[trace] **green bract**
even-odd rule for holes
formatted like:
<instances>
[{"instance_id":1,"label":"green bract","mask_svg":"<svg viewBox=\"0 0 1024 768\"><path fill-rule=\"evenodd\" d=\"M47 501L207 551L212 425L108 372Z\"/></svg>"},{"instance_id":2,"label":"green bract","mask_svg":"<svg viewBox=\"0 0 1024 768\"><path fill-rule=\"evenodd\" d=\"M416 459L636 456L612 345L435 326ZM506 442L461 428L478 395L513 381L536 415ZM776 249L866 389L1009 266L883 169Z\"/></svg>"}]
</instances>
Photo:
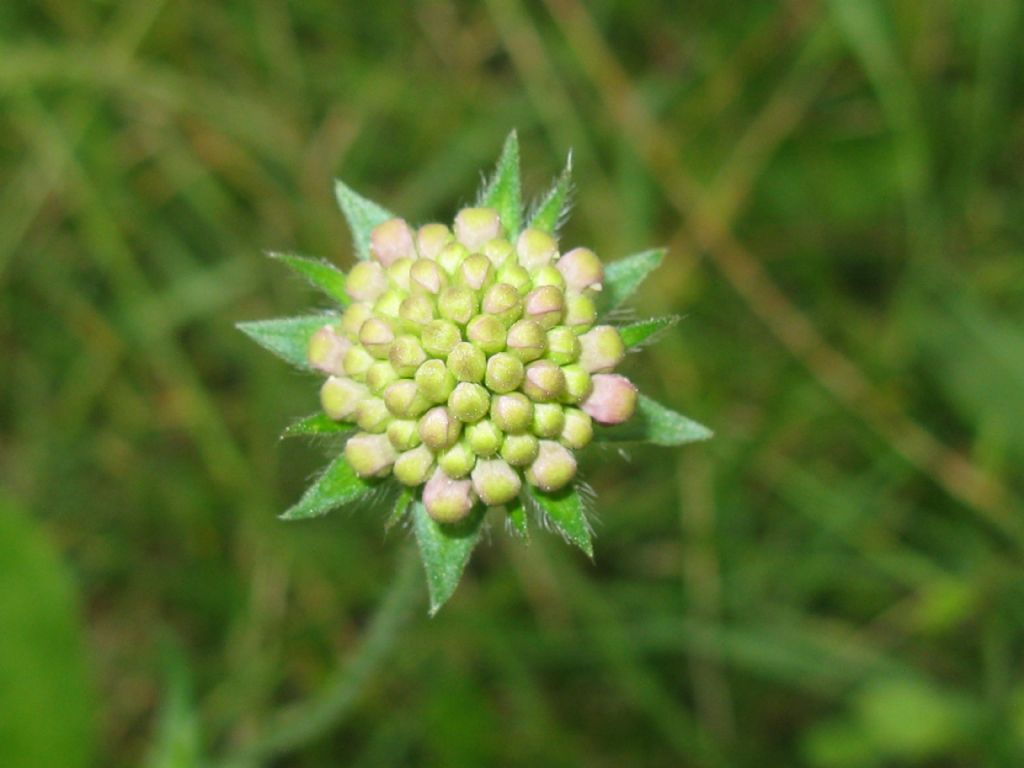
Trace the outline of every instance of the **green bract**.
<instances>
[{"instance_id":1,"label":"green bract","mask_svg":"<svg viewBox=\"0 0 1024 768\"><path fill-rule=\"evenodd\" d=\"M240 324L241 331L296 366L322 374L321 412L290 426L285 435L348 433L344 448L297 504L282 515L288 519L312 517L373 494L383 482L403 487L389 523L409 513L427 573L433 613L453 594L489 509L502 510L516 535L527 535L525 508L531 508L570 541L592 556L591 532L578 489L576 453L594 441L635 441L674 446L711 436L705 428L639 394L630 380L615 371L627 352L678 320L660 317L618 328L602 316L626 300L662 259L663 251L647 251L604 266L590 248L560 249L556 229L566 216L570 189L569 166L526 217L522 206L516 133L510 134L495 172L481 192L476 206L458 211L450 226L433 222L416 228L338 182L338 201L350 225L359 262L345 275L327 263L294 256L276 256L341 305L338 313Z\"/></svg>"}]
</instances>

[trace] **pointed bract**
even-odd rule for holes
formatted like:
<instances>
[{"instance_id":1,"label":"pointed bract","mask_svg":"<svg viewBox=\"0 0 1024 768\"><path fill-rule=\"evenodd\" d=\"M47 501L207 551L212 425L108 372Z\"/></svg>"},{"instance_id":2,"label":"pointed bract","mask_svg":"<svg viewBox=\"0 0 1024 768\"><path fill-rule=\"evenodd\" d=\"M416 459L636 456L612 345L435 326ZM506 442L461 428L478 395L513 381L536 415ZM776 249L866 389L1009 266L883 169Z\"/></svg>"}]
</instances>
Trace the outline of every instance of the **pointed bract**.
<instances>
[{"instance_id":1,"label":"pointed bract","mask_svg":"<svg viewBox=\"0 0 1024 768\"><path fill-rule=\"evenodd\" d=\"M269 257L281 262L303 277L312 285L343 306L348 305L349 299L345 291L346 278L344 273L325 260L306 257L288 253L268 252Z\"/></svg>"},{"instance_id":2,"label":"pointed bract","mask_svg":"<svg viewBox=\"0 0 1024 768\"><path fill-rule=\"evenodd\" d=\"M593 559L593 550L590 525L586 517L583 503L579 493L574 485L554 493L546 493L535 487L528 485L530 497L565 539L580 548L589 558Z\"/></svg>"},{"instance_id":3,"label":"pointed bract","mask_svg":"<svg viewBox=\"0 0 1024 768\"><path fill-rule=\"evenodd\" d=\"M665 248L646 250L605 265L603 289L599 297L599 304L602 314L606 314L617 307L633 294L649 274L661 264L665 253Z\"/></svg>"},{"instance_id":4,"label":"pointed bract","mask_svg":"<svg viewBox=\"0 0 1024 768\"><path fill-rule=\"evenodd\" d=\"M640 346L649 344L658 340L664 332L676 325L681 318L677 315L666 316L653 318L628 324L618 328L621 339L627 349L635 349Z\"/></svg>"},{"instance_id":5,"label":"pointed bract","mask_svg":"<svg viewBox=\"0 0 1024 768\"><path fill-rule=\"evenodd\" d=\"M360 260L367 260L370 255L370 238L372 230L380 224L396 216L378 204L360 195L340 180L336 180L335 193L338 204L347 221L352 234L355 253Z\"/></svg>"},{"instance_id":6,"label":"pointed bract","mask_svg":"<svg viewBox=\"0 0 1024 768\"><path fill-rule=\"evenodd\" d=\"M320 314L314 315L236 323L237 328L261 346L300 369L309 370L307 355L309 341L313 334L325 325L338 322L338 316Z\"/></svg>"},{"instance_id":7,"label":"pointed bract","mask_svg":"<svg viewBox=\"0 0 1024 768\"><path fill-rule=\"evenodd\" d=\"M513 130L507 137L500 157L494 172L481 191L477 205L496 209L506 233L510 239L517 235L522 225L522 201L519 148L517 132Z\"/></svg>"},{"instance_id":8,"label":"pointed bract","mask_svg":"<svg viewBox=\"0 0 1024 768\"><path fill-rule=\"evenodd\" d=\"M354 423L340 422L332 420L322 410L295 422L288 426L282 433L281 438L303 436L328 435L335 435L354 430L358 427Z\"/></svg>"},{"instance_id":9,"label":"pointed bract","mask_svg":"<svg viewBox=\"0 0 1024 768\"><path fill-rule=\"evenodd\" d=\"M637 400L636 413L627 423L611 427L596 427L594 439L598 442L627 442L648 443L665 447L672 447L698 441L707 440L713 436L713 432L702 425L672 410L641 394Z\"/></svg>"},{"instance_id":10,"label":"pointed bract","mask_svg":"<svg viewBox=\"0 0 1024 768\"><path fill-rule=\"evenodd\" d=\"M430 616L434 615L450 599L456 588L471 554L479 539L484 509L478 508L458 524L440 524L432 519L421 502L415 500L411 506L414 531L426 574L430 599Z\"/></svg>"},{"instance_id":11,"label":"pointed bract","mask_svg":"<svg viewBox=\"0 0 1024 768\"><path fill-rule=\"evenodd\" d=\"M569 216L572 200L573 187L572 182L572 152L567 157L565 168L555 181L549 191L535 203L527 223L527 227L539 230L555 236Z\"/></svg>"},{"instance_id":12,"label":"pointed bract","mask_svg":"<svg viewBox=\"0 0 1024 768\"><path fill-rule=\"evenodd\" d=\"M331 462L320 476L306 491L297 503L279 517L286 520L298 520L321 516L338 507L364 498L373 492L375 486L357 476L343 455L339 455Z\"/></svg>"}]
</instances>

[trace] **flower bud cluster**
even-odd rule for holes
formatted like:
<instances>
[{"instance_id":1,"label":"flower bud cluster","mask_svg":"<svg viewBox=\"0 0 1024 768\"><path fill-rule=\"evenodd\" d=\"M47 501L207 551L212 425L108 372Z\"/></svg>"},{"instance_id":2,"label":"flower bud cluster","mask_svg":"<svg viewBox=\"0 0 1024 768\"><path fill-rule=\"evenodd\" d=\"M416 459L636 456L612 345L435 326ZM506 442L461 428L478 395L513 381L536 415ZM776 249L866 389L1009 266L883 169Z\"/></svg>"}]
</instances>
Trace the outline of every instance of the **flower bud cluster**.
<instances>
[{"instance_id":1,"label":"flower bud cluster","mask_svg":"<svg viewBox=\"0 0 1024 768\"><path fill-rule=\"evenodd\" d=\"M575 452L591 442L594 422L617 425L631 417L636 405L636 387L613 371L626 353L617 329L596 324L595 293L601 290L603 268L595 253L583 247L560 254L555 238L541 231L527 228L510 242L506 237L496 210L469 207L459 212L452 228L434 222L415 230L399 218L378 225L371 234L371 259L358 263L347 276L346 291L352 302L337 323L323 327L312 336L307 353L311 366L328 375L320 391L322 408L331 419L356 423L359 431L346 442L345 456L358 476L369 478L391 475L409 487L423 486L422 500L430 515L440 522L455 522L466 516L478 500L489 507L511 502L520 492L523 481L550 492L570 484L576 473Z\"/></svg>"}]
</instances>

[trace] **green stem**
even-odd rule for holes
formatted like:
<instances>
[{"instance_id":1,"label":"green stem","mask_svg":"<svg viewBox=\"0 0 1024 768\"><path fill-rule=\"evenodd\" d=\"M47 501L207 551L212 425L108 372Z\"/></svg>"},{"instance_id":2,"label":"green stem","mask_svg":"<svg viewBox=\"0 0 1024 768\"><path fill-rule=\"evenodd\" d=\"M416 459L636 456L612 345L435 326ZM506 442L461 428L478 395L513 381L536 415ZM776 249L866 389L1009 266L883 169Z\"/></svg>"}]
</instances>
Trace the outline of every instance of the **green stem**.
<instances>
[{"instance_id":1,"label":"green stem","mask_svg":"<svg viewBox=\"0 0 1024 768\"><path fill-rule=\"evenodd\" d=\"M379 607L360 645L347 662L334 671L321 691L312 698L288 706L270 717L262 735L254 742L240 748L235 754L227 756L222 764L223 768L241 768L260 764L299 748L335 728L341 723L362 694L370 681L390 655L419 595L421 581L415 548L407 547L402 556L396 577Z\"/></svg>"}]
</instances>

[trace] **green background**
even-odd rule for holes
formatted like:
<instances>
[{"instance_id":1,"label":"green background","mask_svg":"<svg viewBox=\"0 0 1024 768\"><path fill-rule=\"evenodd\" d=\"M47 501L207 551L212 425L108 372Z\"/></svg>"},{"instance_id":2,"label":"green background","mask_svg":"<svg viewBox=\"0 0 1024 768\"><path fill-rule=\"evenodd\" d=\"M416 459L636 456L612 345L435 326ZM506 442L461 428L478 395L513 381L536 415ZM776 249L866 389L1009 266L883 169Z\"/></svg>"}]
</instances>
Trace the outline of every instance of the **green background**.
<instances>
[{"instance_id":1,"label":"green background","mask_svg":"<svg viewBox=\"0 0 1024 768\"><path fill-rule=\"evenodd\" d=\"M1024 47L1024 7L1016 0L713 2L397 2L148 0L77 2L15 0L0 7L0 765L219 765L265 738L276 711L340 679L352 703L269 765L754 766L1020 765L1024 760L1024 482ZM648 393L716 430L711 443L597 455L586 474L598 493L596 564L541 531L526 548L493 526L450 605L429 620L423 586L409 617L371 635L373 612L399 572L408 532L382 533L383 510L361 508L298 524L276 519L330 454L329 446L277 439L284 425L315 408L317 385L244 339L234 322L300 312L321 299L261 252L288 249L352 264L350 238L332 197L334 176L417 222L448 217L470 200L511 127L519 128L527 190L542 191L572 148L578 197L562 243L591 245L608 260L664 243L670 256L633 302L637 316L681 312L683 323L626 367ZM355 670L345 665L370 636L388 647Z\"/></svg>"}]
</instances>

